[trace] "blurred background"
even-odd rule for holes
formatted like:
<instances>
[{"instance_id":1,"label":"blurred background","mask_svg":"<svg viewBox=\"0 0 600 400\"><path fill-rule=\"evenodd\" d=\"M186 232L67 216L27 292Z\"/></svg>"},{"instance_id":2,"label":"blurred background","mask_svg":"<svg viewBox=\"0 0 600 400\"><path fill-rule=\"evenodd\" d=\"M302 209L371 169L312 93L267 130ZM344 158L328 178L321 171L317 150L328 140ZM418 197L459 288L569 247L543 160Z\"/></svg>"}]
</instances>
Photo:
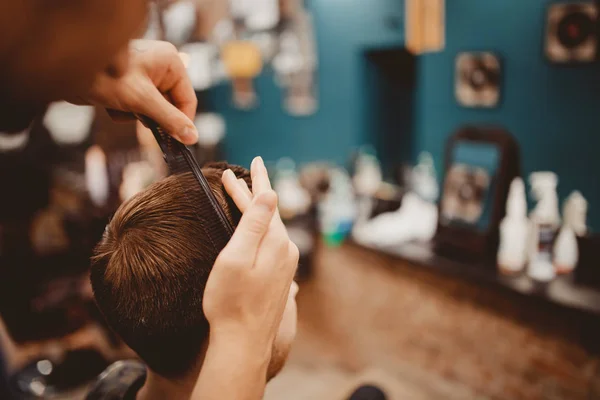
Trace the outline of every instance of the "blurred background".
<instances>
[{"instance_id":1,"label":"blurred background","mask_svg":"<svg viewBox=\"0 0 600 400\"><path fill-rule=\"evenodd\" d=\"M390 399L600 399L600 210L600 156L600 71L598 53L600 2L568 0L497 1L451 0L164 0L153 2L145 37L170 41L187 55L187 67L200 103L195 121L201 140L192 150L200 162L224 160L247 167L257 154L265 158L290 236L302 252L298 273L299 333L286 368L268 387L265 399L345 399L360 384L377 384ZM0 135L0 338L12 384L27 398L80 399L93 378L113 361L136 356L108 330L94 305L87 275L89 257L109 217L122 202L168 173L152 135L138 123L114 124L104 110L57 102L27 130L16 136Z\"/></svg>"}]
</instances>

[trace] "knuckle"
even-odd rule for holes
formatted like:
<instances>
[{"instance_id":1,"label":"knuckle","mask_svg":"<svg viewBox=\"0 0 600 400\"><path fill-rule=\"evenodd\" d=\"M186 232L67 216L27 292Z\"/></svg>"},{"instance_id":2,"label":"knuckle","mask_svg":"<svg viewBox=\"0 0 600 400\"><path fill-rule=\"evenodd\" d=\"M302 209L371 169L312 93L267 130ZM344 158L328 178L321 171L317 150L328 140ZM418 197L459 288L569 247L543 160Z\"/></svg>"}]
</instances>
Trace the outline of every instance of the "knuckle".
<instances>
[{"instance_id":1,"label":"knuckle","mask_svg":"<svg viewBox=\"0 0 600 400\"><path fill-rule=\"evenodd\" d=\"M162 42L161 43L161 51L162 51L164 55L171 56L179 57L179 54L177 49L176 46L169 42L164 41Z\"/></svg>"},{"instance_id":2,"label":"knuckle","mask_svg":"<svg viewBox=\"0 0 600 400\"><path fill-rule=\"evenodd\" d=\"M282 243L280 239L277 242L277 250L276 252L278 259L282 260L282 264L284 264L287 262L289 255L289 247L287 243Z\"/></svg>"},{"instance_id":3,"label":"knuckle","mask_svg":"<svg viewBox=\"0 0 600 400\"><path fill-rule=\"evenodd\" d=\"M248 233L252 234L253 235L261 235L265 230L265 222L257 218L251 220L248 224L247 229Z\"/></svg>"},{"instance_id":4,"label":"knuckle","mask_svg":"<svg viewBox=\"0 0 600 400\"><path fill-rule=\"evenodd\" d=\"M295 264L299 263L300 254L299 250L297 246L297 245L290 241L289 248L289 257L291 262Z\"/></svg>"},{"instance_id":5,"label":"knuckle","mask_svg":"<svg viewBox=\"0 0 600 400\"><path fill-rule=\"evenodd\" d=\"M190 108L195 109L197 109L198 105L198 100L196 96L194 96L189 98Z\"/></svg>"},{"instance_id":6,"label":"knuckle","mask_svg":"<svg viewBox=\"0 0 600 400\"><path fill-rule=\"evenodd\" d=\"M215 264L217 264L231 268L239 267L243 266L244 262L244 258L240 257L239 255L232 251L223 251L218 257Z\"/></svg>"}]
</instances>

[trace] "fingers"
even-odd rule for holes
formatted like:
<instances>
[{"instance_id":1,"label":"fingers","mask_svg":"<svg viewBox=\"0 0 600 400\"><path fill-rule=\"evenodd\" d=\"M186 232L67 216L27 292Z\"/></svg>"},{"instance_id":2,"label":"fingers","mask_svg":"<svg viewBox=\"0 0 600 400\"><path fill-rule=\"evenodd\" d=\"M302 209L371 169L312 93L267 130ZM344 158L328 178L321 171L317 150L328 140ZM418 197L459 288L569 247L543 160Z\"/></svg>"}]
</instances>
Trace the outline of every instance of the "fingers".
<instances>
[{"instance_id":1,"label":"fingers","mask_svg":"<svg viewBox=\"0 0 600 400\"><path fill-rule=\"evenodd\" d=\"M185 68L187 68L188 67L190 62L190 58L189 54L181 52L179 52L179 56Z\"/></svg>"},{"instance_id":2,"label":"fingers","mask_svg":"<svg viewBox=\"0 0 600 400\"><path fill-rule=\"evenodd\" d=\"M197 98L190 79L183 63L179 61L176 68L171 68L171 73L175 74L172 85L159 87L160 91L168 94L173 104L191 120L193 120L197 112Z\"/></svg>"},{"instance_id":3,"label":"fingers","mask_svg":"<svg viewBox=\"0 0 600 400\"><path fill-rule=\"evenodd\" d=\"M274 215L277 203L277 197L274 191L269 191L256 196L244 213L230 241L221 254L240 256L247 260L254 260L260 244L268 230ZM238 188L240 186L235 184Z\"/></svg>"},{"instance_id":4,"label":"fingers","mask_svg":"<svg viewBox=\"0 0 600 400\"><path fill-rule=\"evenodd\" d=\"M139 104L139 113L147 116L155 121L171 135L181 142L188 145L193 144L197 141L198 135L195 127L190 118L174 105L167 100L156 87L148 89L146 99Z\"/></svg>"},{"instance_id":5,"label":"fingers","mask_svg":"<svg viewBox=\"0 0 600 400\"><path fill-rule=\"evenodd\" d=\"M246 195L251 199L253 196L253 195L248 186L245 180L241 178L238 179L238 184L239 184Z\"/></svg>"},{"instance_id":6,"label":"fingers","mask_svg":"<svg viewBox=\"0 0 600 400\"><path fill-rule=\"evenodd\" d=\"M232 199L240 211L243 213L247 210L252 200L252 195L249 190L247 186L245 186L245 190L240 184L234 173L229 169L223 173L222 180L225 189L228 194Z\"/></svg>"},{"instance_id":7,"label":"fingers","mask_svg":"<svg viewBox=\"0 0 600 400\"><path fill-rule=\"evenodd\" d=\"M251 165L251 172L253 191L255 195L271 190L271 186L267 170L261 157L256 157L253 161Z\"/></svg>"},{"instance_id":8,"label":"fingers","mask_svg":"<svg viewBox=\"0 0 600 400\"><path fill-rule=\"evenodd\" d=\"M147 90L145 94L147 98L142 99L146 112L137 111L153 119L169 133L185 144L195 144L198 134L193 122L197 109L197 98L184 63L186 57L181 55L173 45L166 42L136 41L134 45L143 56L142 63L147 74L155 87L155 90ZM143 51L144 47L149 47L149 50Z\"/></svg>"}]
</instances>

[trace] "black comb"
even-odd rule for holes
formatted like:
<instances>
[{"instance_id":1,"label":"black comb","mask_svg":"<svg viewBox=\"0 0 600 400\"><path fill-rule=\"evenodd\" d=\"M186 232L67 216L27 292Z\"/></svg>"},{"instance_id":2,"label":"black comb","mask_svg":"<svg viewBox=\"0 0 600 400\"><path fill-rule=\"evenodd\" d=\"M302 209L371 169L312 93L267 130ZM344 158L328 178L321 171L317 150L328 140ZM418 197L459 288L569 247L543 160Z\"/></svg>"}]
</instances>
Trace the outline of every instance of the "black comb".
<instances>
[{"instance_id":1,"label":"black comb","mask_svg":"<svg viewBox=\"0 0 600 400\"><path fill-rule=\"evenodd\" d=\"M200 186L202 195L202 199L198 207L204 207L209 206L215 218L216 223L210 223L206 232L217 251L221 251L225 246L233 234L234 230L223 209L212 191L208 182L195 158L188 147L178 141L169 135L154 121L146 117L137 115L137 117L151 130L161 149L171 175L174 175L191 172Z\"/></svg>"}]
</instances>

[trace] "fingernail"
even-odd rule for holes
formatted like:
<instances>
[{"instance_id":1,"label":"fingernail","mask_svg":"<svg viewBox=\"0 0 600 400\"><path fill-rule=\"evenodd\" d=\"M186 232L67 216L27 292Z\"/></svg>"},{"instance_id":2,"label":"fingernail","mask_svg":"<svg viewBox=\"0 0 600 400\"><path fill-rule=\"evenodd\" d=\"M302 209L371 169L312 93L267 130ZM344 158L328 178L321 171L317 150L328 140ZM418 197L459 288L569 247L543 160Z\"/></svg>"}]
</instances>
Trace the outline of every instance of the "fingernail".
<instances>
[{"instance_id":1,"label":"fingernail","mask_svg":"<svg viewBox=\"0 0 600 400\"><path fill-rule=\"evenodd\" d=\"M274 210L276 206L277 201L277 197L274 191L268 191L263 193L262 193L257 197L256 202L257 206L261 207L262 208L266 211L270 212Z\"/></svg>"},{"instance_id":2,"label":"fingernail","mask_svg":"<svg viewBox=\"0 0 600 400\"><path fill-rule=\"evenodd\" d=\"M222 179L223 179L227 176L225 175L233 174L233 171L230 169L228 169L224 171L222 175Z\"/></svg>"},{"instance_id":3,"label":"fingernail","mask_svg":"<svg viewBox=\"0 0 600 400\"><path fill-rule=\"evenodd\" d=\"M195 128L187 127L186 127L180 136L183 141L187 143L194 143L196 142L198 138L198 134Z\"/></svg>"},{"instance_id":4,"label":"fingernail","mask_svg":"<svg viewBox=\"0 0 600 400\"><path fill-rule=\"evenodd\" d=\"M256 173L256 169L258 165L258 161L259 157L255 157L252 161L251 163L250 170L251 174L251 178L255 178L254 177Z\"/></svg>"}]
</instances>

